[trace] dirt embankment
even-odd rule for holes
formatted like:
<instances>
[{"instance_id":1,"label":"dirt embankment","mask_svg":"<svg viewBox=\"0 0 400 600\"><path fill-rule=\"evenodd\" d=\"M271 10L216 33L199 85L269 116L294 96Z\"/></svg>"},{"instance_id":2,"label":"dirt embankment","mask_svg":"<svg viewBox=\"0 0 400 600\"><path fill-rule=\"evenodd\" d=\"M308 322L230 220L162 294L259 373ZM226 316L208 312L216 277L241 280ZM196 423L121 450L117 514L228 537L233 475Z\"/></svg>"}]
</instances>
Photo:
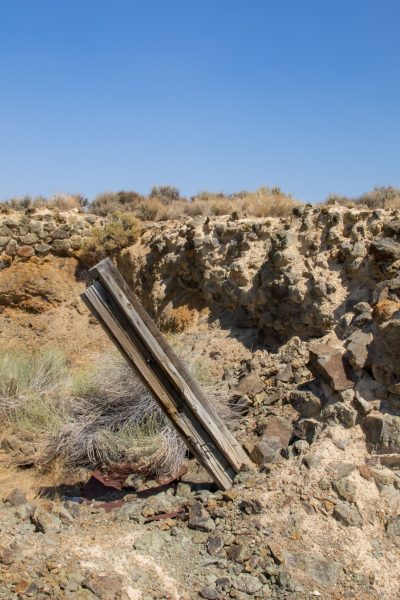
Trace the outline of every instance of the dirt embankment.
<instances>
[{"instance_id":1,"label":"dirt embankment","mask_svg":"<svg viewBox=\"0 0 400 600\"><path fill-rule=\"evenodd\" d=\"M394 600L400 593L396 569L400 540L400 372L398 356L400 329L400 212L396 210L367 210L336 207L297 207L290 219L195 218L189 222L175 221L147 227L136 244L116 256L118 267L148 310L169 333L171 341L187 362L196 357L199 378L220 386L239 416L231 422L236 434L257 466L255 473L241 473L232 493L211 493L193 465L179 485L145 500L129 491L120 509L106 514L96 501L91 507L77 505L71 489L67 498L42 503L13 494L1 507L0 598L163 598L228 598L353 598ZM76 360L109 344L78 298L86 275L74 256L54 256L50 250L46 257L14 256L0 273L1 341L3 348L58 343ZM185 520L170 519L145 523L147 518L183 509ZM9 458L19 451L9 448Z\"/></svg>"}]
</instances>

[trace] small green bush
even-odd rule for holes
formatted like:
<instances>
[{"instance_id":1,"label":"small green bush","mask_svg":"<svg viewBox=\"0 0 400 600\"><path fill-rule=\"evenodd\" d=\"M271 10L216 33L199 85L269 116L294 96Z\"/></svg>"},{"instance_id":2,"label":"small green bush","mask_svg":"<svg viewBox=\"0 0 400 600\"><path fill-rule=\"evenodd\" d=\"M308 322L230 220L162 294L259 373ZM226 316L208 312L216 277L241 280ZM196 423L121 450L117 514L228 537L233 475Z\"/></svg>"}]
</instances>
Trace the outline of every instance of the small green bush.
<instances>
[{"instance_id":1,"label":"small green bush","mask_svg":"<svg viewBox=\"0 0 400 600\"><path fill-rule=\"evenodd\" d=\"M109 219L103 226L97 227L92 229L91 236L85 239L80 258L84 261L89 262L98 260L107 256L111 256L121 250L135 243L140 235L141 229L140 223L136 217L129 213L117 212L109 214Z\"/></svg>"},{"instance_id":2,"label":"small green bush","mask_svg":"<svg viewBox=\"0 0 400 600\"><path fill-rule=\"evenodd\" d=\"M61 423L65 409L63 390L67 379L67 364L64 356L58 349L48 348L41 351L30 353L18 351L0 354L0 413L5 421L24 433L42 433L46 431L51 431L53 427Z\"/></svg>"}]
</instances>

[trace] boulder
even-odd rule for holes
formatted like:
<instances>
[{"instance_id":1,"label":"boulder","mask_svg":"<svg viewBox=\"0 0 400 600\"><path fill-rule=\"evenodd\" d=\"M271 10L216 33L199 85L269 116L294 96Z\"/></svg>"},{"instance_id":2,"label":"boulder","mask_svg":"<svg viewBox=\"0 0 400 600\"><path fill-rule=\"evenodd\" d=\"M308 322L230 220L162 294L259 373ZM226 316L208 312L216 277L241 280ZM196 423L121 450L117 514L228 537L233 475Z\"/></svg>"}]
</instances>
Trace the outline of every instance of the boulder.
<instances>
[{"instance_id":1,"label":"boulder","mask_svg":"<svg viewBox=\"0 0 400 600\"><path fill-rule=\"evenodd\" d=\"M38 237L33 233L28 233L24 236L21 236L20 239L21 243L27 245L32 245L37 243L38 241Z\"/></svg>"},{"instance_id":2,"label":"boulder","mask_svg":"<svg viewBox=\"0 0 400 600\"><path fill-rule=\"evenodd\" d=\"M7 501L15 507L25 504L28 502L26 498L25 494L22 490L18 488L14 488L7 497Z\"/></svg>"},{"instance_id":3,"label":"boulder","mask_svg":"<svg viewBox=\"0 0 400 600\"><path fill-rule=\"evenodd\" d=\"M37 531L46 534L52 532L57 532L61 530L61 526L62 524L60 519L58 516L40 508L36 508L31 518L32 523L35 525Z\"/></svg>"},{"instance_id":4,"label":"boulder","mask_svg":"<svg viewBox=\"0 0 400 600\"><path fill-rule=\"evenodd\" d=\"M358 509L346 502L338 502L335 507L333 514L334 518L338 521L346 526L354 526L361 527L363 523L363 519Z\"/></svg>"},{"instance_id":5,"label":"boulder","mask_svg":"<svg viewBox=\"0 0 400 600\"><path fill-rule=\"evenodd\" d=\"M320 412L321 408L321 400L314 394L310 391L296 390L290 393L289 399L293 407L301 416L306 417L312 417L316 415Z\"/></svg>"},{"instance_id":6,"label":"boulder","mask_svg":"<svg viewBox=\"0 0 400 600\"><path fill-rule=\"evenodd\" d=\"M8 243L5 249L5 253L9 256L15 256L15 255L17 252L18 248L18 244L16 241L16 240L11 239Z\"/></svg>"},{"instance_id":7,"label":"boulder","mask_svg":"<svg viewBox=\"0 0 400 600\"><path fill-rule=\"evenodd\" d=\"M46 256L51 250L52 249L50 245L42 243L43 244L36 244L34 247L37 255L40 256Z\"/></svg>"},{"instance_id":8,"label":"boulder","mask_svg":"<svg viewBox=\"0 0 400 600\"><path fill-rule=\"evenodd\" d=\"M215 523L207 511L205 510L200 502L196 501L192 505L189 510L189 517L188 524L189 528L205 532L212 532L215 528Z\"/></svg>"},{"instance_id":9,"label":"boulder","mask_svg":"<svg viewBox=\"0 0 400 600\"><path fill-rule=\"evenodd\" d=\"M64 240L70 237L70 233L68 230L64 229L57 229L51 233L51 236L53 240Z\"/></svg>"},{"instance_id":10,"label":"boulder","mask_svg":"<svg viewBox=\"0 0 400 600\"><path fill-rule=\"evenodd\" d=\"M364 416L370 413L373 409L373 405L366 400L357 392L356 392L352 403L354 407L358 412L360 415Z\"/></svg>"},{"instance_id":11,"label":"boulder","mask_svg":"<svg viewBox=\"0 0 400 600\"><path fill-rule=\"evenodd\" d=\"M349 337L347 341L347 356L351 365L356 369L362 369L370 364L369 346L371 345L373 338L372 333L363 331L356 329Z\"/></svg>"},{"instance_id":12,"label":"boulder","mask_svg":"<svg viewBox=\"0 0 400 600\"><path fill-rule=\"evenodd\" d=\"M82 587L88 590L93 594L95 598L99 598L101 600L115 600L115 598L120 597L120 594L122 586L120 578L115 575L108 575L95 573L91 573L86 579L82 581Z\"/></svg>"},{"instance_id":13,"label":"boulder","mask_svg":"<svg viewBox=\"0 0 400 600\"><path fill-rule=\"evenodd\" d=\"M320 377L336 391L341 391L352 388L355 384L351 378L352 374L350 366L342 351L325 344L315 344L310 349L310 360L308 366L312 372L316 377Z\"/></svg>"},{"instance_id":14,"label":"boulder","mask_svg":"<svg viewBox=\"0 0 400 600\"><path fill-rule=\"evenodd\" d=\"M262 437L260 441L255 444L251 453L252 460L257 464L265 464L273 461L281 449L287 446L289 443L293 433L292 422L277 416L271 416L266 420Z\"/></svg>"},{"instance_id":15,"label":"boulder","mask_svg":"<svg viewBox=\"0 0 400 600\"><path fill-rule=\"evenodd\" d=\"M212 556L216 556L216 555L220 554L224 546L224 539L222 535L218 534L214 535L210 535L207 540L206 544L208 553Z\"/></svg>"},{"instance_id":16,"label":"boulder","mask_svg":"<svg viewBox=\"0 0 400 600\"><path fill-rule=\"evenodd\" d=\"M387 414L382 414L374 412L366 417L363 424L364 431L366 436L366 440L369 445L370 449L379 454L383 454L400 453L400 417L398 416Z\"/></svg>"},{"instance_id":17,"label":"boulder","mask_svg":"<svg viewBox=\"0 0 400 600\"><path fill-rule=\"evenodd\" d=\"M199 596L204 599L209 600L216 600L219 598L219 594L217 590L208 586L206 586L201 589L199 593Z\"/></svg>"},{"instance_id":18,"label":"boulder","mask_svg":"<svg viewBox=\"0 0 400 600\"><path fill-rule=\"evenodd\" d=\"M257 373L256 374L255 370L241 379L235 389L235 395L240 396L247 396L251 398L264 390L264 386L259 377Z\"/></svg>"},{"instance_id":19,"label":"boulder","mask_svg":"<svg viewBox=\"0 0 400 600\"><path fill-rule=\"evenodd\" d=\"M400 244L390 238L382 238L371 242L370 247L370 253L372 254L376 261L394 261L400 259Z\"/></svg>"},{"instance_id":20,"label":"boulder","mask_svg":"<svg viewBox=\"0 0 400 600\"><path fill-rule=\"evenodd\" d=\"M322 429L322 424L315 419L309 418L307 419L302 419L297 422L294 429L294 433L299 439L306 440L310 444L316 441Z\"/></svg>"},{"instance_id":21,"label":"boulder","mask_svg":"<svg viewBox=\"0 0 400 600\"><path fill-rule=\"evenodd\" d=\"M340 562L326 560L326 557L310 552L305 552L303 553L294 555L294 560L295 566L319 584L323 586L331 587L335 586L339 577L343 571L343 566Z\"/></svg>"},{"instance_id":22,"label":"boulder","mask_svg":"<svg viewBox=\"0 0 400 600\"><path fill-rule=\"evenodd\" d=\"M349 502L354 502L356 497L356 487L354 482L347 477L342 478L338 479L333 482L333 488L340 498Z\"/></svg>"},{"instance_id":23,"label":"boulder","mask_svg":"<svg viewBox=\"0 0 400 600\"><path fill-rule=\"evenodd\" d=\"M70 240L66 239L55 239L52 244L52 249L55 254L62 256L68 255L71 248Z\"/></svg>"}]
</instances>

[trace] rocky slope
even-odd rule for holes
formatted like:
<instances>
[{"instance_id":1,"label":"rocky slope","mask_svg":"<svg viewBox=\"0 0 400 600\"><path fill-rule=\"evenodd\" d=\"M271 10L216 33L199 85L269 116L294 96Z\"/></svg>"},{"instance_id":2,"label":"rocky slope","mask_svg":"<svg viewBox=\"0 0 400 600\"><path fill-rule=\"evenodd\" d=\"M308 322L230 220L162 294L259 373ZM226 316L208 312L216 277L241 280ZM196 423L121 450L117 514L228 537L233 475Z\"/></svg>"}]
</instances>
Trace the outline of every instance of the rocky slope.
<instances>
[{"instance_id":1,"label":"rocky slope","mask_svg":"<svg viewBox=\"0 0 400 600\"><path fill-rule=\"evenodd\" d=\"M11 495L1 509L2 542L0 598L50 597L115 598L252 598L398 598L400 586L396 572L400 543L400 372L398 356L400 329L400 212L396 210L371 210L308 206L296 208L291 219L237 219L233 216L149 224L136 244L116 256L118 266L145 306L165 329L174 331L174 343L186 361L195 352L209 378L223 387L237 416L231 424L258 468L254 473L243 473L231 494L212 493L191 468L178 486L144 500L128 493L122 507L107 514L96 501L91 507L78 505L70 495L63 502L31 502ZM69 311L64 328L79 314L79 329L60 337L65 346L77 336L106 344L99 328L89 324L89 315L73 297L84 284L73 280L71 265L80 273L79 258L57 258L50 249L47 258L13 255L0 273L0 298L3 341L19 338L18 315L29 315L32 327L52 309L54 318ZM183 511L184 519L144 522L144 518L177 510ZM30 273L36 284L19 286L20 272ZM47 290L43 269L56 269Z\"/></svg>"}]
</instances>

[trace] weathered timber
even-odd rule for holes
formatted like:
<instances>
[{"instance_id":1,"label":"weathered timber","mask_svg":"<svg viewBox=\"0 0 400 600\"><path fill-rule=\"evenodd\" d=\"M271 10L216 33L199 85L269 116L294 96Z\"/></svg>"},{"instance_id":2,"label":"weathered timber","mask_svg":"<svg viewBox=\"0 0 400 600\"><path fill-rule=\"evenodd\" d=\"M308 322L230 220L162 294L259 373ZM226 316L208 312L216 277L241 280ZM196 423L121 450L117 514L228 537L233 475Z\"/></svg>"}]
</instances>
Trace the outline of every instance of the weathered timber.
<instances>
[{"instance_id":1,"label":"weathered timber","mask_svg":"<svg viewBox=\"0 0 400 600\"><path fill-rule=\"evenodd\" d=\"M90 270L91 283L81 297L114 343L148 388L196 458L206 469L220 489L230 489L235 475L244 465L251 466L251 462L241 446L219 418L197 384L163 337L153 321L139 302L110 259L105 259Z\"/></svg>"}]
</instances>

